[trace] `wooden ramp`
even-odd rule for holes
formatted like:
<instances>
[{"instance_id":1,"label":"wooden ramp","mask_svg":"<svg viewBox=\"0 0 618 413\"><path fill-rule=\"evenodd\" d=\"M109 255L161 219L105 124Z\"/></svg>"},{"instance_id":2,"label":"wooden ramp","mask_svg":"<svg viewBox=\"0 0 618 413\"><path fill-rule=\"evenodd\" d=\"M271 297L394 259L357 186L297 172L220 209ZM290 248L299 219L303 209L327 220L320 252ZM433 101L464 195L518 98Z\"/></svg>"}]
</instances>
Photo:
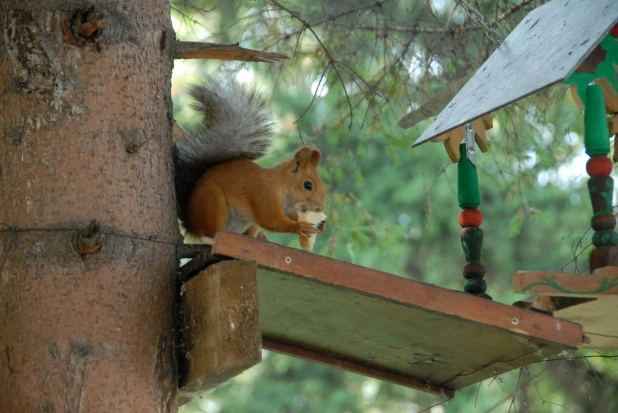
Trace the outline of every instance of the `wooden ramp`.
<instances>
[{"instance_id":1,"label":"wooden ramp","mask_svg":"<svg viewBox=\"0 0 618 413\"><path fill-rule=\"evenodd\" d=\"M213 256L258 262L259 313L264 348L339 367L351 371L449 397L458 389L510 370L543 360L564 350L580 347L583 338L581 326L571 322L361 267L297 250L235 234L221 233L212 248Z\"/></svg>"},{"instance_id":2,"label":"wooden ramp","mask_svg":"<svg viewBox=\"0 0 618 413\"><path fill-rule=\"evenodd\" d=\"M614 318L618 312L618 267L604 267L597 270L592 274L575 274L556 272L523 271L516 273L513 277L514 290L517 292L531 294L538 296L569 297L587 298L592 300L554 311L555 316L560 317L581 324L584 330L585 338L583 347L598 349L618 349L618 321Z\"/></svg>"}]
</instances>

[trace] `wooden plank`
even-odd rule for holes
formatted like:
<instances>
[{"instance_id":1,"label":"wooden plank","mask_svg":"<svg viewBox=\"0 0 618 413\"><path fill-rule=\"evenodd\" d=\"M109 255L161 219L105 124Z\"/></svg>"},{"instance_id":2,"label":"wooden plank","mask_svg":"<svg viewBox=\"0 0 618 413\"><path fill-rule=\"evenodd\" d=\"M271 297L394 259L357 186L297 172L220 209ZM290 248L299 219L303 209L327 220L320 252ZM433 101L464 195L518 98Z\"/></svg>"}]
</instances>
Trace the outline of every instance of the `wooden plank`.
<instances>
[{"instance_id":1,"label":"wooden plank","mask_svg":"<svg viewBox=\"0 0 618 413\"><path fill-rule=\"evenodd\" d=\"M618 267L605 267L599 269L592 274L576 274L560 272L528 271L519 271L513 275L513 287L515 292L537 295L565 296L595 298L599 296L612 295L618 295Z\"/></svg>"},{"instance_id":2,"label":"wooden plank","mask_svg":"<svg viewBox=\"0 0 618 413\"><path fill-rule=\"evenodd\" d=\"M491 326L565 345L576 347L581 338L579 329L574 324L565 330L553 317L540 317L528 311L466 294L407 279L382 272L271 243L258 241L245 236L229 233L220 233L211 253L246 260L256 260L260 266L341 287L355 290L382 298L416 306L464 319L475 320Z\"/></svg>"},{"instance_id":3,"label":"wooden plank","mask_svg":"<svg viewBox=\"0 0 618 413\"><path fill-rule=\"evenodd\" d=\"M332 354L324 354L319 349L315 350L271 340L267 338L263 338L263 346L270 350L297 357L316 362L329 365L371 377L392 382L400 385L435 394L448 398L454 397L455 393L453 389L433 385L430 383L424 382L390 371L373 367Z\"/></svg>"},{"instance_id":4,"label":"wooden plank","mask_svg":"<svg viewBox=\"0 0 618 413\"><path fill-rule=\"evenodd\" d=\"M180 374L180 404L184 403L213 387L224 382L261 361L261 332L259 320L257 281L257 266L255 262L245 261L225 261L210 266L185 284L185 290L181 298L182 326L182 350L179 362Z\"/></svg>"},{"instance_id":5,"label":"wooden plank","mask_svg":"<svg viewBox=\"0 0 618 413\"><path fill-rule=\"evenodd\" d=\"M567 348L578 348L582 341L582 326L545 315L498 303L305 252L235 234L219 233L212 254L244 260L256 260L258 264L258 288L263 339L268 343L276 343L280 351L337 366L425 390L450 394L455 390L511 369L542 360Z\"/></svg>"},{"instance_id":6,"label":"wooden plank","mask_svg":"<svg viewBox=\"0 0 618 413\"><path fill-rule=\"evenodd\" d=\"M517 272L513 277L513 285L516 292L532 294L542 297L571 297L594 298L594 300L584 302L554 311L555 316L581 324L585 333L584 348L605 349L618 349L618 324L612 316L618 312L618 267L613 267L598 268L593 274L576 274L556 272L526 271Z\"/></svg>"}]
</instances>

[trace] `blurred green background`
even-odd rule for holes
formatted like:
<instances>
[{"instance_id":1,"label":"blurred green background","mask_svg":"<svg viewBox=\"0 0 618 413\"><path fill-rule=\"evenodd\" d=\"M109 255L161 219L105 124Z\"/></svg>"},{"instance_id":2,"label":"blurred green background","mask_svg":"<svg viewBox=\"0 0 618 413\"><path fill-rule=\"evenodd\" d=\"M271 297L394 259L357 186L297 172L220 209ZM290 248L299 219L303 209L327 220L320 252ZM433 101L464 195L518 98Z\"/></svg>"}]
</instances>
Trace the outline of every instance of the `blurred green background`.
<instances>
[{"instance_id":1,"label":"blurred green background","mask_svg":"<svg viewBox=\"0 0 618 413\"><path fill-rule=\"evenodd\" d=\"M317 147L323 152L321 173L329 192L327 207L328 229L315 245L315 253L451 289L463 289L462 267L465 262L459 239L456 166L451 163L442 144L428 143L412 150L411 145L431 122L430 118L405 131L396 125L401 116L423 104L449 83L474 72L526 14L544 1L481 0L468 2L451 0L295 1L228 0L214 1L172 1L172 16L178 39L239 44L245 47L289 54L290 59L279 63L250 63L176 60L173 81L175 119L185 126L200 121L190 109L186 94L188 86L221 71L256 86L269 100L277 122L277 139L271 155L261 161L266 166L292 154L302 143ZM587 194L583 137L583 117L565 86L556 86L494 113L494 127L488 137L492 150L477 155L485 240L482 259L487 268L488 293L498 302L509 304L524 297L512 293L511 274L519 270L559 270L586 273L586 257L590 250L590 202ZM550 361L520 369L467 388L447 403L439 397L325 366L265 351L262 363L180 408L182 413L275 412L297 413L394 412L618 412L618 381L614 353L593 351L566 353ZM274 241L298 247L297 236L268 234Z\"/></svg>"}]
</instances>

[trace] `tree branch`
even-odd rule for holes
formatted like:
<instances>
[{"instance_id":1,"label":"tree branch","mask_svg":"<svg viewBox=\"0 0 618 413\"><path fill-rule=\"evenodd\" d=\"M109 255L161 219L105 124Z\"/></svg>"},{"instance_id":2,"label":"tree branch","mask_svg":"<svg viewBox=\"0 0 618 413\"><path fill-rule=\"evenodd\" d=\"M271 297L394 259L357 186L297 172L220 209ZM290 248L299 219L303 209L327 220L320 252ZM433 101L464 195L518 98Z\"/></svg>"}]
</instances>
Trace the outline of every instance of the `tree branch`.
<instances>
[{"instance_id":1,"label":"tree branch","mask_svg":"<svg viewBox=\"0 0 618 413\"><path fill-rule=\"evenodd\" d=\"M280 53L261 51L240 47L238 43L234 44L219 44L198 42L175 41L174 58L177 59L184 58L229 60L261 62L274 62L289 59L289 56Z\"/></svg>"},{"instance_id":2,"label":"tree branch","mask_svg":"<svg viewBox=\"0 0 618 413\"><path fill-rule=\"evenodd\" d=\"M531 3L536 0L522 0L521 2L512 6L508 9L503 12L503 13L496 17L496 19L488 23L488 26L492 28L507 18L511 15L518 11L525 6ZM542 1L541 3L546 3L546 1Z\"/></svg>"},{"instance_id":3,"label":"tree branch","mask_svg":"<svg viewBox=\"0 0 618 413\"><path fill-rule=\"evenodd\" d=\"M333 67L342 86L342 88L347 100L351 118L349 127L352 128L353 118L353 110L351 101L349 96L342 76L337 66L337 61L333 57L313 28L311 24L306 21L296 12L286 7L276 0L268 0L268 1L287 13L294 18L299 21L311 32L326 54L330 63ZM375 3L380 4L387 0L379 0Z\"/></svg>"}]
</instances>

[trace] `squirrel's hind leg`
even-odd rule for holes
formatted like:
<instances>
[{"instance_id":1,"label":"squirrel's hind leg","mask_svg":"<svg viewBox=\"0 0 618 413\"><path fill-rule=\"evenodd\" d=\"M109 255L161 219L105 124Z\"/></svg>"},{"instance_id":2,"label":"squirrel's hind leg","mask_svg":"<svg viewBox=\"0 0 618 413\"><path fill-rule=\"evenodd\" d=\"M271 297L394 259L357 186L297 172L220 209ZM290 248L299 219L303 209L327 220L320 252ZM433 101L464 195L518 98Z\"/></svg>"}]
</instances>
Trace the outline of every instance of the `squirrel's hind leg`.
<instances>
[{"instance_id":1,"label":"squirrel's hind leg","mask_svg":"<svg viewBox=\"0 0 618 413\"><path fill-rule=\"evenodd\" d=\"M257 237L261 230L262 229L258 226L254 224L253 224L245 231L245 235L255 238Z\"/></svg>"},{"instance_id":2,"label":"squirrel's hind leg","mask_svg":"<svg viewBox=\"0 0 618 413\"><path fill-rule=\"evenodd\" d=\"M265 240L267 242L268 238L266 234L262 228L255 224L253 224L245 232L245 235L247 235L260 240Z\"/></svg>"},{"instance_id":3,"label":"squirrel's hind leg","mask_svg":"<svg viewBox=\"0 0 618 413\"><path fill-rule=\"evenodd\" d=\"M202 181L199 182L190 198L188 209L188 226L189 232L195 235L202 236L215 237L217 232L227 228L230 220L230 213L225 194L221 188L213 182Z\"/></svg>"}]
</instances>

